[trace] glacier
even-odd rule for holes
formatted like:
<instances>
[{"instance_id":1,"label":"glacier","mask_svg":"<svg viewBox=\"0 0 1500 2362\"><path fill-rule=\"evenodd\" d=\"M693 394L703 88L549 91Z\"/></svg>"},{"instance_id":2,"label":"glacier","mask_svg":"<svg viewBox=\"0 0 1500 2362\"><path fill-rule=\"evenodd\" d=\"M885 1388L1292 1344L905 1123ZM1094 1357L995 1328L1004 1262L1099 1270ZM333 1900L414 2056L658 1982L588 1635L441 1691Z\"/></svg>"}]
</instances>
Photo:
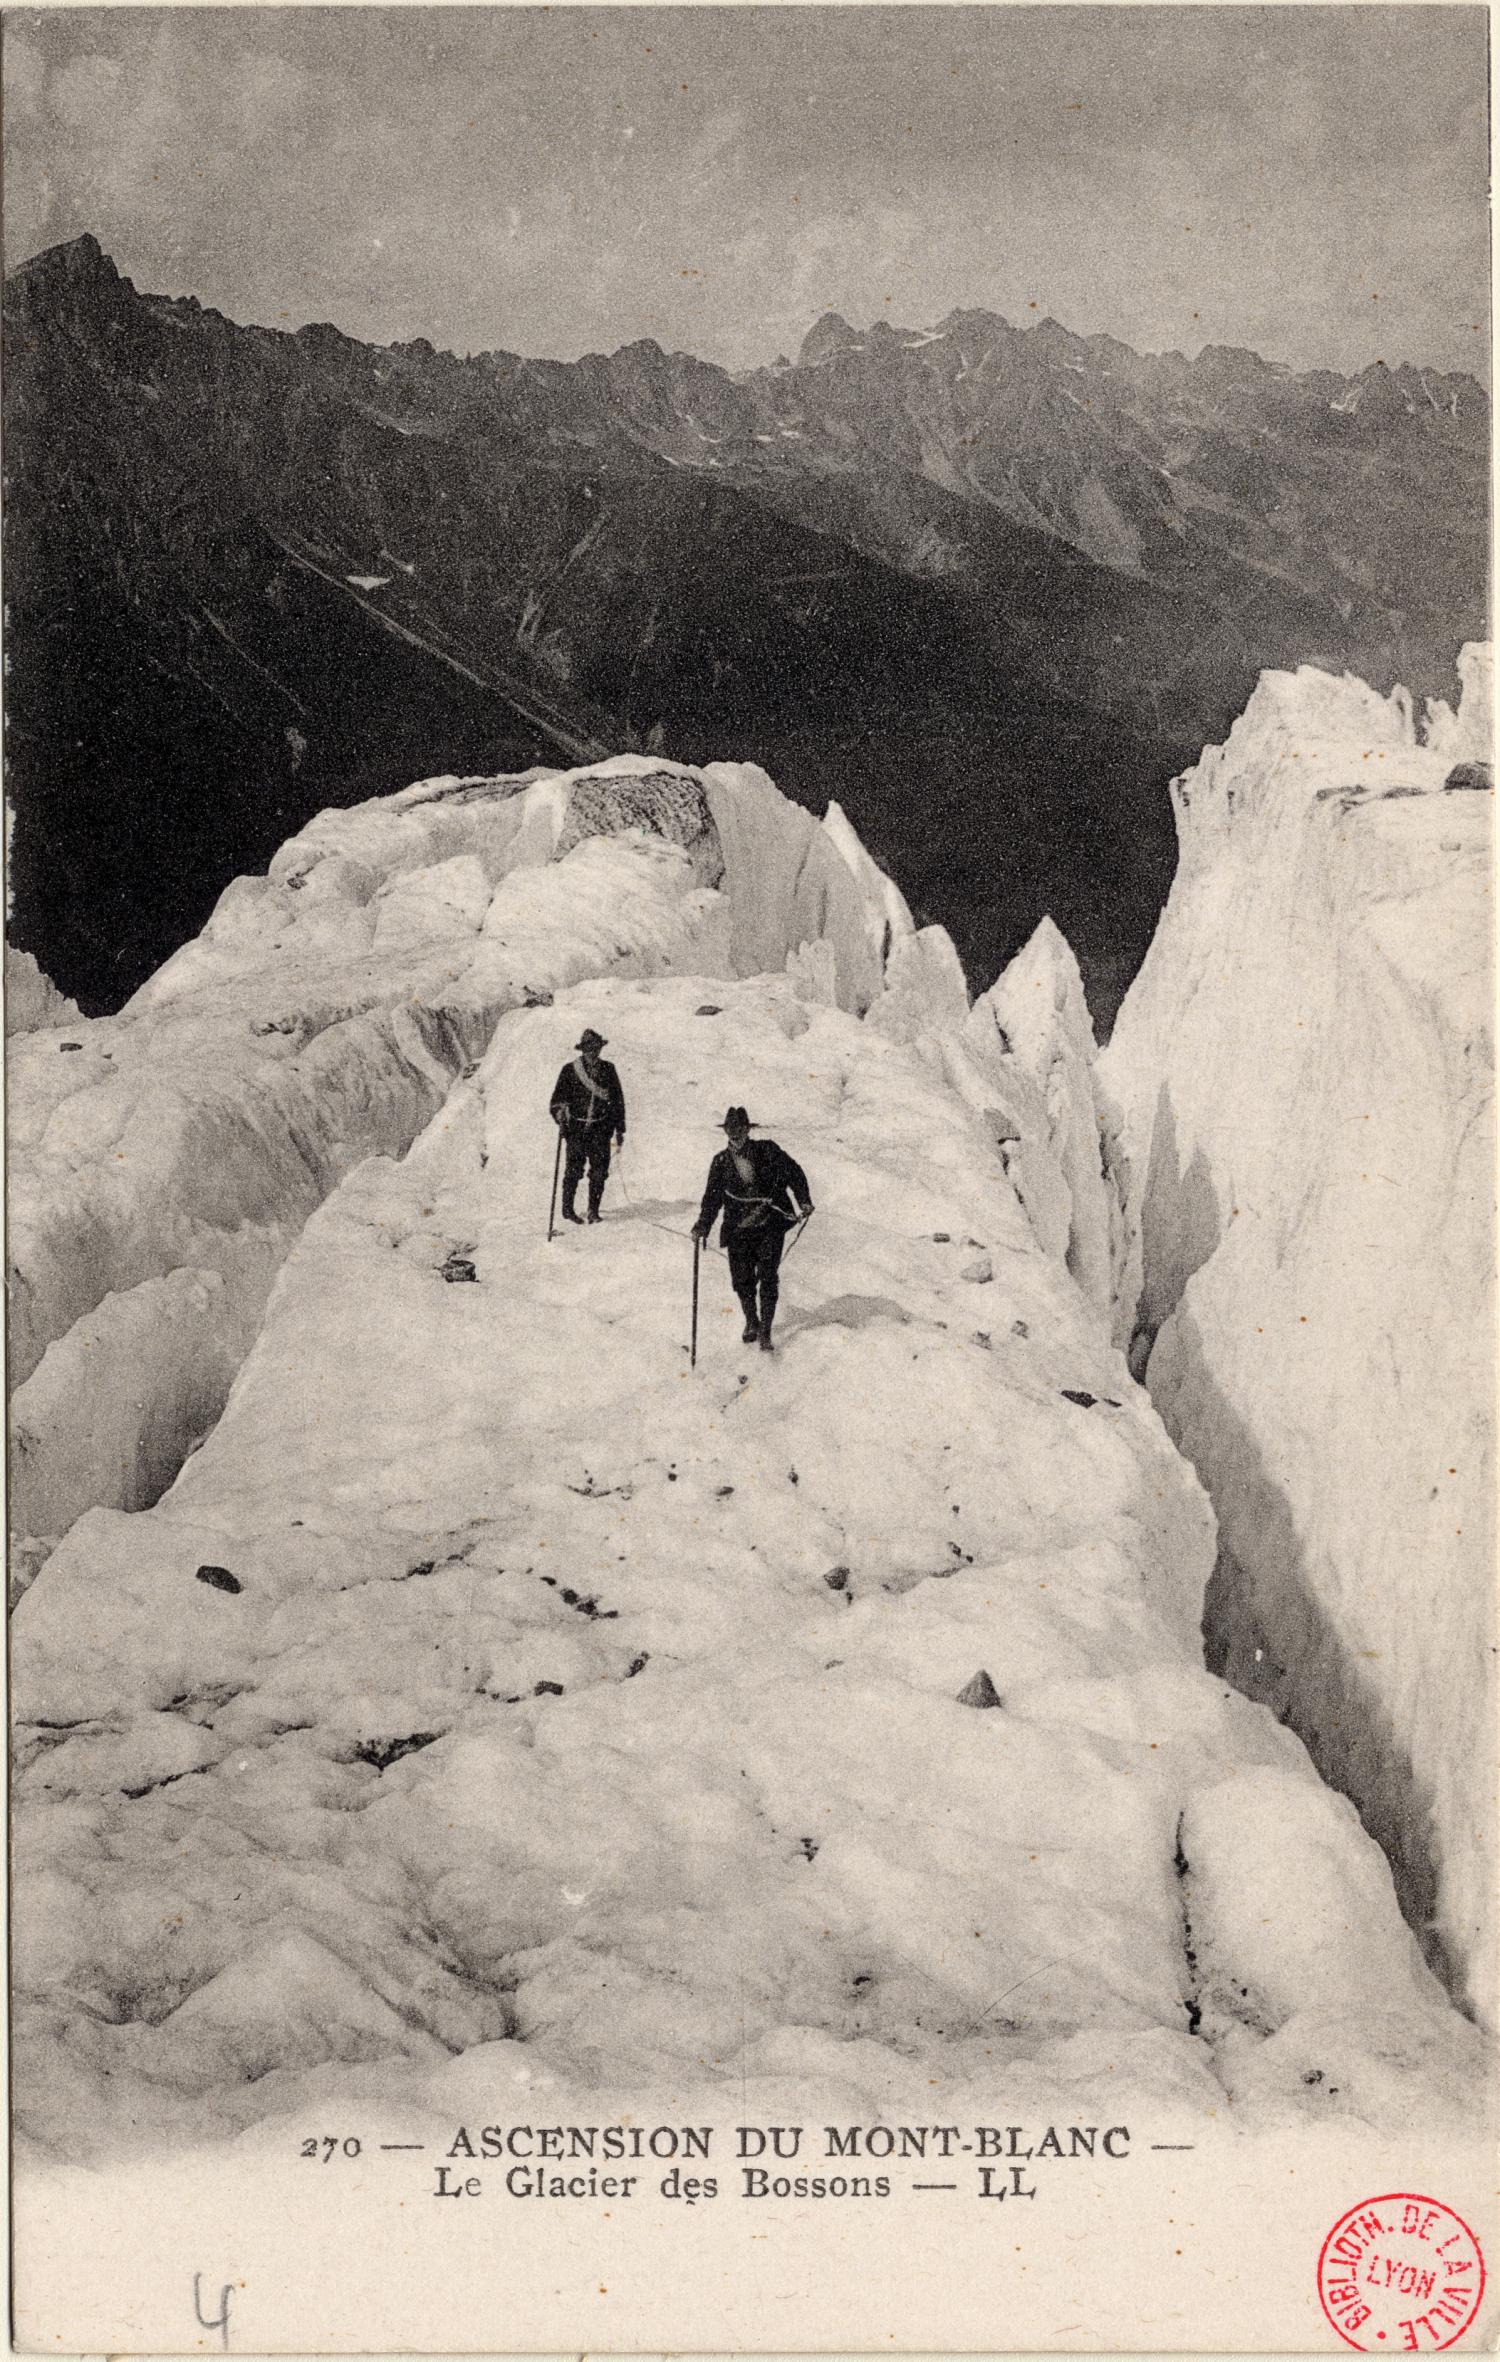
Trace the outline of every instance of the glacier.
<instances>
[{"instance_id":1,"label":"glacier","mask_svg":"<svg viewBox=\"0 0 1500 2362\"><path fill-rule=\"evenodd\" d=\"M686 767L627 755L574 772L425 780L391 797L319 816L280 849L267 876L234 880L204 927L114 1017L84 1022L24 974L10 1056L11 1526L29 1561L89 1506L148 1507L211 1425L257 1329L273 1277L316 1206L367 1155L403 1153L483 1048L502 1012L591 974L756 973L805 943L824 947L838 1004L861 1010L882 990L885 957L912 917L834 808L822 824L788 802L753 765Z\"/></svg>"},{"instance_id":2,"label":"glacier","mask_svg":"<svg viewBox=\"0 0 1500 2362\"><path fill-rule=\"evenodd\" d=\"M1493 1267L1492 797L1486 792L1493 744L1489 650L1469 647L1460 659L1463 699L1416 722L1409 699L1311 669L1265 675L1230 737L1173 785L1181 852L1170 900L1097 1072L1126 1219L1118 1337L1215 1502L1220 1542L1204 1620L1210 1663L1302 1735L1324 1775L1353 1800L1390 1859L1407 1916L1464 2005L1493 2023L1496 1867L1489 1767L1494 1758L1492 1359Z\"/></svg>"},{"instance_id":3,"label":"glacier","mask_svg":"<svg viewBox=\"0 0 1500 2362\"><path fill-rule=\"evenodd\" d=\"M439 779L310 824L118 1016L17 1044L18 1312L28 1356L14 1411L27 1520L16 1609L16 2119L24 2156L75 2163L232 2139L267 2148L316 2106L420 2131L546 2094L549 2113L596 2117L669 2087L683 2109L867 2121L979 2110L1148 2116L1164 2141L1318 2140L1344 2128L1472 2127L1486 2052L1406 1924L1387 1857L1295 1731L1203 1657L1202 1618L1245 1542L1165 1371L1172 1327L1215 1266L1201 1180L1188 1187L1196 1278L1166 1305L1164 1164L1142 1127L1152 1065L1192 1036L1134 1018L1101 1064L1069 947L1048 924L973 1005L951 942L913 919L836 811L816 824L749 766L626 759L516 780ZM746 1356L721 1257L705 1256L698 1366L689 1366L690 1224L727 1101L739 1100L807 1166L818 1212L786 1260L776 1360ZM550 1082L584 1022L607 1035L632 1111L601 1230L547 1239ZM1484 800L1447 795L1386 805L1477 830ZM1137 1302L1157 1317L1145 1390Z\"/></svg>"}]
</instances>

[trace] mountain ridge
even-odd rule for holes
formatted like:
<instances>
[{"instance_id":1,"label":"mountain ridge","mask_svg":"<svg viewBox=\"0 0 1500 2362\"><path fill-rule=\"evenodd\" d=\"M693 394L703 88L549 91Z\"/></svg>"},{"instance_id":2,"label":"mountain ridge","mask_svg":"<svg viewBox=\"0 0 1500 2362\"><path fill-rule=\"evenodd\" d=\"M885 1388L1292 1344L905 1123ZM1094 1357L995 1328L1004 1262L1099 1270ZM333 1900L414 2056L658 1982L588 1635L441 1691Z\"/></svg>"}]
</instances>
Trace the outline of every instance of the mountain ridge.
<instances>
[{"instance_id":1,"label":"mountain ridge","mask_svg":"<svg viewBox=\"0 0 1500 2362\"><path fill-rule=\"evenodd\" d=\"M1476 383L1403 370L1300 376L1212 346L1191 362L966 309L931 331L815 322L799 360L735 375L644 339L573 363L360 342L329 323L243 327L191 297L142 295L89 234L22 263L5 282L12 673L9 708L16 939L87 1008L113 1006L202 924L219 890L320 808L391 789L437 762L491 772L636 745L689 762L725 748L762 763L815 813L836 797L922 914L944 921L974 971L992 974L1049 911L1077 946L1097 1012L1106 1022L1149 937L1174 861L1167 779L1226 727L1265 667L1310 660L1431 695L1451 690L1451 650L1483 633L1485 396Z\"/></svg>"},{"instance_id":2,"label":"mountain ridge","mask_svg":"<svg viewBox=\"0 0 1500 2362\"><path fill-rule=\"evenodd\" d=\"M1379 372L1386 376L1412 375L1469 390L1489 409L1490 397L1481 377L1469 370L1448 370L1405 356L1393 363L1378 356L1354 370L1339 370L1329 363L1302 368L1249 347L1207 339L1191 357L1181 347L1137 348L1106 330L1076 331L1049 313L1036 322L1018 324L987 306L955 306L931 327L913 328L876 318L861 330L832 308L820 313L799 346L799 362L806 358L809 344L829 322L850 345L863 345L873 336L923 344L975 322L1021 337L1058 340L1147 369L1157 366L1191 372L1207 361L1249 363L1260 372L1301 383L1337 382L1348 387ZM241 322L194 294L146 290L115 262L92 231L84 231L27 255L4 271L4 285L12 288L35 274L47 276L61 265L64 278L77 281L96 274L156 303L172 304L269 335L292 337L331 335L351 344L366 346L378 342L328 320L310 319L288 328L267 322ZM572 360L553 354L521 354L499 345L462 350L420 335L391 341L382 350L444 357L464 365L498 359L522 360L532 366L571 369L638 350L655 352L668 360L687 360L736 384L776 370L778 362L754 362L735 367L646 335L629 339L608 353L591 347ZM797 366L782 356L781 367Z\"/></svg>"}]
</instances>

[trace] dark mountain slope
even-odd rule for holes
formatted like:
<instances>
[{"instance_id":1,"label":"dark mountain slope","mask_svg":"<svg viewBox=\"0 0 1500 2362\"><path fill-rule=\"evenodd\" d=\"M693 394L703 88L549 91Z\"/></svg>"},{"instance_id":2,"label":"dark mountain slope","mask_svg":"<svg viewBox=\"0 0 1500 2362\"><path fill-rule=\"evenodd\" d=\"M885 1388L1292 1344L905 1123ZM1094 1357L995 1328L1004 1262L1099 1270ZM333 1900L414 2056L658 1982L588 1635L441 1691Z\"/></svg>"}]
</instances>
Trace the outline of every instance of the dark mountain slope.
<instances>
[{"instance_id":1,"label":"dark mountain slope","mask_svg":"<svg viewBox=\"0 0 1500 2362\"><path fill-rule=\"evenodd\" d=\"M113 1006L204 918L229 876L257 866L310 814L439 769L517 768L646 743L683 758L753 757L815 810L836 795L923 914L945 921L976 976L987 977L1047 908L1074 939L1106 1016L1149 937L1173 861L1166 778L1233 717L1261 665L1314 659L1441 690L1459 640L1482 630L1484 400L1472 383L1409 370L1294 379L1249 355L1141 358L1112 342L965 313L925 333L819 322L798 362L739 378L645 342L571 365L363 345L324 325L289 334L237 326L192 301L141 296L85 238L28 262L6 282L5 323L13 933L86 1008Z\"/></svg>"}]
</instances>

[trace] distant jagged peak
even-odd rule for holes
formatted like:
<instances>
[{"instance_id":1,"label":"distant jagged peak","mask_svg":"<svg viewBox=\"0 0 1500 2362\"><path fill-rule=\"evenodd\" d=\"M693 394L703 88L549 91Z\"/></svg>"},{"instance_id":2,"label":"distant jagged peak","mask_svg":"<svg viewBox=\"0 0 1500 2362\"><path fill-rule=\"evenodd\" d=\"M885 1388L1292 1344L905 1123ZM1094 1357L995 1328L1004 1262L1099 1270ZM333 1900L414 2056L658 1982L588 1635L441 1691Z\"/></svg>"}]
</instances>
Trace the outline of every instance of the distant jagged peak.
<instances>
[{"instance_id":1,"label":"distant jagged peak","mask_svg":"<svg viewBox=\"0 0 1500 2362\"><path fill-rule=\"evenodd\" d=\"M92 233L86 231L78 237L46 249L19 264L5 276L6 301L19 305L43 324L50 315L61 319L111 307L123 296L136 294L133 283L123 275Z\"/></svg>"},{"instance_id":2,"label":"distant jagged peak","mask_svg":"<svg viewBox=\"0 0 1500 2362\"><path fill-rule=\"evenodd\" d=\"M1379 419L1402 414L1422 416L1430 411L1438 416L1478 418L1488 412L1489 396L1476 379L1466 372L1443 372L1432 367L1403 360L1393 365L1378 358L1359 372L1340 381L1345 391L1331 405L1337 410Z\"/></svg>"},{"instance_id":3,"label":"distant jagged peak","mask_svg":"<svg viewBox=\"0 0 1500 2362\"><path fill-rule=\"evenodd\" d=\"M659 369L667 360L666 351L655 338L644 336L630 341L618 347L610 357L615 363L626 362L653 369Z\"/></svg>"},{"instance_id":4,"label":"distant jagged peak","mask_svg":"<svg viewBox=\"0 0 1500 2362\"><path fill-rule=\"evenodd\" d=\"M797 358L800 366L815 365L839 351L862 349L865 340L840 313L831 310L823 313L804 339Z\"/></svg>"},{"instance_id":5,"label":"distant jagged peak","mask_svg":"<svg viewBox=\"0 0 1500 2362\"><path fill-rule=\"evenodd\" d=\"M1246 380L1261 380L1268 376L1285 377L1293 374L1286 364L1269 361L1252 348L1211 342L1201 347L1191 366L1193 376L1220 385Z\"/></svg>"},{"instance_id":6,"label":"distant jagged peak","mask_svg":"<svg viewBox=\"0 0 1500 2362\"><path fill-rule=\"evenodd\" d=\"M122 275L93 232L85 231L76 237L42 250L16 266L6 275L8 284L24 282L34 285L51 282L75 285L91 282L118 283Z\"/></svg>"},{"instance_id":7,"label":"distant jagged peak","mask_svg":"<svg viewBox=\"0 0 1500 2362\"><path fill-rule=\"evenodd\" d=\"M1066 327L1052 315L1048 315L1025 332L1033 345L1069 358L1080 356L1091 357L1088 340Z\"/></svg>"},{"instance_id":8,"label":"distant jagged peak","mask_svg":"<svg viewBox=\"0 0 1500 2362\"><path fill-rule=\"evenodd\" d=\"M1094 361L1105 367L1116 365L1131 371L1153 366L1177 371L1186 369L1188 365L1181 351L1174 349L1152 355L1144 355L1108 331L1097 331L1080 339Z\"/></svg>"},{"instance_id":9,"label":"distant jagged peak","mask_svg":"<svg viewBox=\"0 0 1500 2362\"><path fill-rule=\"evenodd\" d=\"M1002 315L982 307L955 307L938 324L939 331L992 341L997 336L1015 334L1012 323Z\"/></svg>"},{"instance_id":10,"label":"distant jagged peak","mask_svg":"<svg viewBox=\"0 0 1500 2362\"><path fill-rule=\"evenodd\" d=\"M309 348L329 351L357 344L360 340L351 338L329 320L306 322L295 331L295 341ZM425 357L433 357L433 350L424 339L413 339L409 344L387 348L408 353L422 353L425 346Z\"/></svg>"},{"instance_id":11,"label":"distant jagged peak","mask_svg":"<svg viewBox=\"0 0 1500 2362\"><path fill-rule=\"evenodd\" d=\"M1021 329L1001 314L982 306L957 306L932 326L901 325L883 318L857 330L839 310L825 310L809 330L793 362L780 353L772 363L733 373L686 351L667 351L651 336L633 339L609 354L588 352L575 362L559 363L502 352L472 354L469 363L510 374L523 369L658 383L693 370L702 381L742 384L783 375L847 354L897 356L950 341L969 368L999 347L1043 361L1096 370L1147 385L1167 376L1211 397L1240 386L1257 394L1277 385L1322 399L1340 413L1380 420L1404 413L1466 421L1470 440L1489 413L1489 392L1472 373L1413 361L1377 359L1356 370L1296 369L1246 346L1209 342L1190 361L1180 351L1142 352L1105 331L1082 335L1049 314ZM245 326L192 293L169 295L142 289L120 269L94 232L85 230L14 265L3 281L10 300L64 314L121 297L236 328ZM309 351L332 355L339 347L393 353L418 367L449 368L458 357L423 334L381 345L322 321L279 332Z\"/></svg>"},{"instance_id":12,"label":"distant jagged peak","mask_svg":"<svg viewBox=\"0 0 1500 2362\"><path fill-rule=\"evenodd\" d=\"M615 381L644 381L652 384L690 382L697 389L722 388L733 381L729 373L718 364L679 349L666 350L655 339L647 337L633 341L617 349L606 364L607 373Z\"/></svg>"}]
</instances>

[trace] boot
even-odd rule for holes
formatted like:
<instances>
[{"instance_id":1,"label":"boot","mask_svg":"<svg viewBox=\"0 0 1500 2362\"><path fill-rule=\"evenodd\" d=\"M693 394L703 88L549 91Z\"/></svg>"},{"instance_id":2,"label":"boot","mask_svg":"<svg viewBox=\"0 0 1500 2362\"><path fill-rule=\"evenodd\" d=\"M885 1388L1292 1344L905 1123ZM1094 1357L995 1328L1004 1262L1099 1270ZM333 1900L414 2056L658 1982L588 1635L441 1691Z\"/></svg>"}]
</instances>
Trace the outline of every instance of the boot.
<instances>
[{"instance_id":1,"label":"boot","mask_svg":"<svg viewBox=\"0 0 1500 2362\"><path fill-rule=\"evenodd\" d=\"M754 1343L761 1333L753 1296L748 1299L742 1296L740 1300L745 1314L745 1325L742 1335L742 1343Z\"/></svg>"},{"instance_id":2,"label":"boot","mask_svg":"<svg viewBox=\"0 0 1500 2362\"><path fill-rule=\"evenodd\" d=\"M568 1222L582 1227L582 1217L579 1216L571 1203L565 1201L562 1209L563 1219Z\"/></svg>"},{"instance_id":3,"label":"boot","mask_svg":"<svg viewBox=\"0 0 1500 2362\"><path fill-rule=\"evenodd\" d=\"M762 1281L759 1293L758 1308L758 1319L759 1341L761 1350L768 1353L774 1351L772 1333L779 1295L777 1288Z\"/></svg>"}]
</instances>

